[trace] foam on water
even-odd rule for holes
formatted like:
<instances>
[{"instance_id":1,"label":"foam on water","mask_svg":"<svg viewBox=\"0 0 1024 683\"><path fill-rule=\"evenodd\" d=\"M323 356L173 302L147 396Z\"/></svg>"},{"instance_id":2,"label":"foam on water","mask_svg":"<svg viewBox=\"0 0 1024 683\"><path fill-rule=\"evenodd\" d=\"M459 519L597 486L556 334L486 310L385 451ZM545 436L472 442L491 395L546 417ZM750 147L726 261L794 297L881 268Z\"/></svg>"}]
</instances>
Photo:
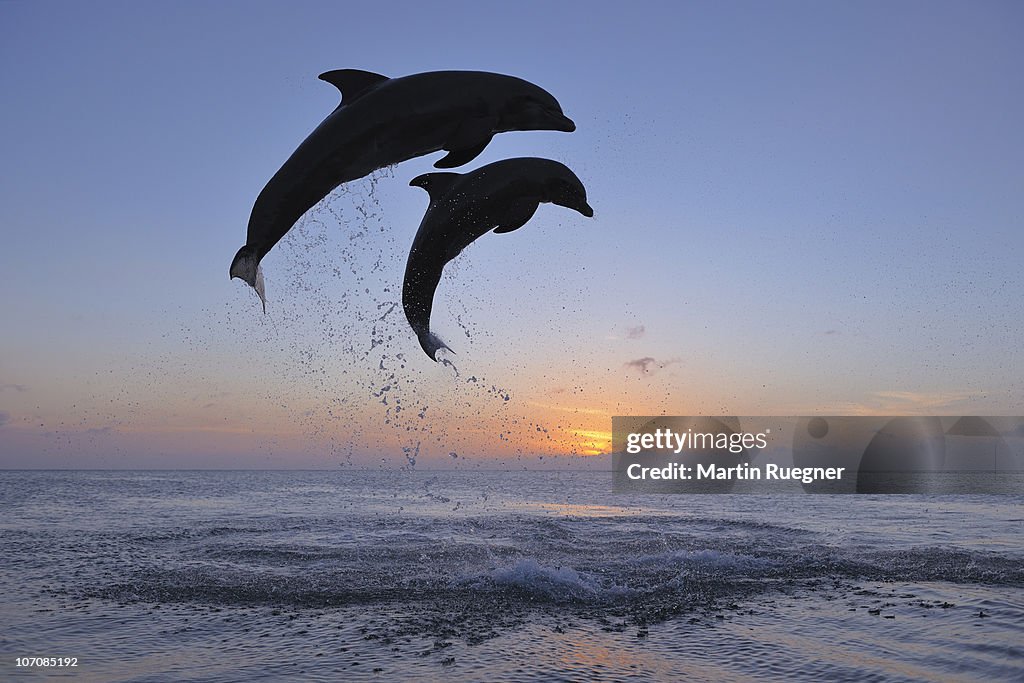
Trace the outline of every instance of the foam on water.
<instances>
[{"instance_id":1,"label":"foam on water","mask_svg":"<svg viewBox=\"0 0 1024 683\"><path fill-rule=\"evenodd\" d=\"M466 582L470 587L483 587L489 584L498 587L506 587L520 590L530 598L537 597L557 603L568 602L593 602L600 598L612 596L619 597L628 593L628 589L616 585L606 586L595 576L581 573L569 567L548 567L531 558L518 560L510 566L500 568L490 571L483 580L479 577Z\"/></svg>"}]
</instances>

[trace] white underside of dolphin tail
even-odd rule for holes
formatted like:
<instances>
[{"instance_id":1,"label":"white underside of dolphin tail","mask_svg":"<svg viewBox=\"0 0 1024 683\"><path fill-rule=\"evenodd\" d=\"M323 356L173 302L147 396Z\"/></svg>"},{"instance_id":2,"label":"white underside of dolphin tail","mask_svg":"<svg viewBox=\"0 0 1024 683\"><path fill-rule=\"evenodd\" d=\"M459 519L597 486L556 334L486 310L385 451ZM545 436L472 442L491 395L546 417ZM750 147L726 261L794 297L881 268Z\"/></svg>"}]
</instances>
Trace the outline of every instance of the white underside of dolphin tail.
<instances>
[{"instance_id":1,"label":"white underside of dolphin tail","mask_svg":"<svg viewBox=\"0 0 1024 683\"><path fill-rule=\"evenodd\" d=\"M436 362L438 362L436 355L439 350L443 349L454 356L454 352L447 346L445 342L432 332L428 331L424 337L420 339L421 346L430 358Z\"/></svg>"},{"instance_id":2,"label":"white underside of dolphin tail","mask_svg":"<svg viewBox=\"0 0 1024 683\"><path fill-rule=\"evenodd\" d=\"M264 314L266 313L266 302L264 278L261 264L257 264L255 283L254 289L261 300Z\"/></svg>"},{"instance_id":3,"label":"white underside of dolphin tail","mask_svg":"<svg viewBox=\"0 0 1024 683\"><path fill-rule=\"evenodd\" d=\"M236 256L230 268L230 277L242 279L254 289L261 301L264 313L266 312L266 303L264 278L260 261L250 247L243 247Z\"/></svg>"}]
</instances>

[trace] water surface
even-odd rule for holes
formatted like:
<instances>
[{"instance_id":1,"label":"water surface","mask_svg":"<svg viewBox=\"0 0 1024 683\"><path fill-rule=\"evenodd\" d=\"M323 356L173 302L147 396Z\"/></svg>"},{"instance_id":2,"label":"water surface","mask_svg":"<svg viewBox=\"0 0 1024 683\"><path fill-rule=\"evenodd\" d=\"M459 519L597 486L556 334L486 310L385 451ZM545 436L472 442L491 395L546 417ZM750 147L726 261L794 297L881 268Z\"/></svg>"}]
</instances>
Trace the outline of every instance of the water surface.
<instances>
[{"instance_id":1,"label":"water surface","mask_svg":"<svg viewBox=\"0 0 1024 683\"><path fill-rule=\"evenodd\" d=\"M1022 680L1024 669L1024 510L1020 496L898 496L722 495L628 496L611 494L611 475L599 472L338 471L314 472L0 472L2 566L2 676L116 681L359 680L632 680ZM14 657L78 657L75 669L17 668Z\"/></svg>"}]
</instances>

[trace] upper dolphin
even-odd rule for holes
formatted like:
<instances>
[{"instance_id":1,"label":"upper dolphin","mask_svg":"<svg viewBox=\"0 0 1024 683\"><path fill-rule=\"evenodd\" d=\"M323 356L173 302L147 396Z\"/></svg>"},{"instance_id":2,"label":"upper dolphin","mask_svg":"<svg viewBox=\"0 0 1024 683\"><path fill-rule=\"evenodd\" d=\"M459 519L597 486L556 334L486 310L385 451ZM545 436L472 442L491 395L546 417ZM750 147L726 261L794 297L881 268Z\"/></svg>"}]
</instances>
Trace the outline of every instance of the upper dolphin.
<instances>
[{"instance_id":1,"label":"upper dolphin","mask_svg":"<svg viewBox=\"0 0 1024 683\"><path fill-rule=\"evenodd\" d=\"M518 130L538 130L575 131L575 123L564 115L557 100L544 89L519 78L487 72L461 71L428 72L393 79L366 71L344 69L325 72L319 78L337 87L342 94L341 104L304 140L262 190L255 202L249 221L246 244L236 254L230 268L230 277L239 277L253 287L265 303L259 262L301 217L309 209L339 185L365 176L377 169L440 150L449 152L434 165L438 168L452 168L467 163L480 154L496 133Z\"/></svg>"},{"instance_id":2,"label":"upper dolphin","mask_svg":"<svg viewBox=\"0 0 1024 683\"><path fill-rule=\"evenodd\" d=\"M430 203L420 225L409 254L403 285L403 306L406 317L426 354L432 359L440 348L449 348L429 328L434 295L445 265L476 239L493 229L495 233L512 232L529 221L541 203L552 203L572 209L587 217L592 217L594 212L587 202L586 191L581 181L570 169L557 161L529 157L501 160L466 174L444 172L423 174L409 183L424 189L430 194Z\"/></svg>"}]
</instances>

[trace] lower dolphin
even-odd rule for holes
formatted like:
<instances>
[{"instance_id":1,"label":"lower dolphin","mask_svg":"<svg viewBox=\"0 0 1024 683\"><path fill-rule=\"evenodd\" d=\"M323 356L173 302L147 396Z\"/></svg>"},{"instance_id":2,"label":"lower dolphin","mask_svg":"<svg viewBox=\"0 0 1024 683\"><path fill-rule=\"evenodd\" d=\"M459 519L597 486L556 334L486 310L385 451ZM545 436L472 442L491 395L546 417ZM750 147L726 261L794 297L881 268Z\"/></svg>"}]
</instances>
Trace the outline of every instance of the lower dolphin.
<instances>
[{"instance_id":1,"label":"lower dolphin","mask_svg":"<svg viewBox=\"0 0 1024 683\"><path fill-rule=\"evenodd\" d=\"M419 227L408 257L403 286L403 306L407 320L416 334L425 353L433 360L439 348L449 348L429 328L434 295L445 265L461 253L468 245L487 232L504 233L518 229L529 221L541 203L551 203L572 209L587 217L592 217L594 212L587 202L585 187L576 175L563 164L547 159L527 157L507 159L484 166L467 174L445 172L429 173L413 179L410 184L424 189L430 194L430 203Z\"/></svg>"}]
</instances>

